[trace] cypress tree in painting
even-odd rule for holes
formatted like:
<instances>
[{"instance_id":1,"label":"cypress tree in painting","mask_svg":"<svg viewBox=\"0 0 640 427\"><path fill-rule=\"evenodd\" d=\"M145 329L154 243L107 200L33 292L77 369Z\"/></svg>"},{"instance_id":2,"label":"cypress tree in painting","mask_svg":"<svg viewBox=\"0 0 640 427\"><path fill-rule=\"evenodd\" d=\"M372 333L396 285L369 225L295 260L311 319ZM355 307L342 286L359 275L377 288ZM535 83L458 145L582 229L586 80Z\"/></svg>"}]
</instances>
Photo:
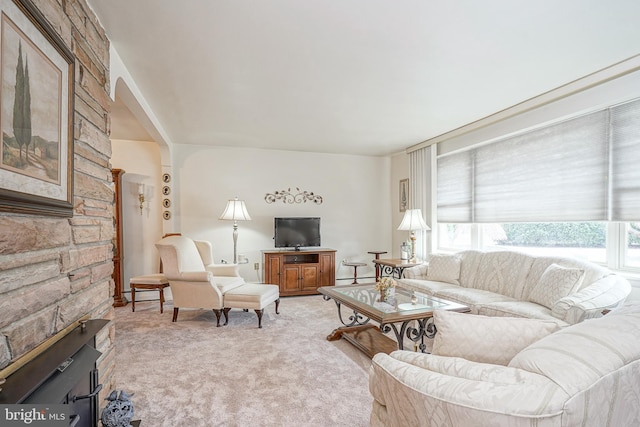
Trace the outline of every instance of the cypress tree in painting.
<instances>
[{"instance_id":1,"label":"cypress tree in painting","mask_svg":"<svg viewBox=\"0 0 640 427\"><path fill-rule=\"evenodd\" d=\"M20 151L20 161L23 165L22 156L22 147L25 146L25 161L28 161L28 147L31 141L31 129L30 90L28 68L28 63L25 70L23 66L21 43L20 41L16 71L15 97L13 111L13 121L14 135Z\"/></svg>"},{"instance_id":2,"label":"cypress tree in painting","mask_svg":"<svg viewBox=\"0 0 640 427\"><path fill-rule=\"evenodd\" d=\"M24 89L23 94L24 99L23 104L24 129L25 147L25 154L28 162L28 146L30 145L32 138L31 113L30 105L31 105L30 89L30 85L28 63L28 59L25 55ZM34 146L34 154L35 152L35 144Z\"/></svg>"}]
</instances>

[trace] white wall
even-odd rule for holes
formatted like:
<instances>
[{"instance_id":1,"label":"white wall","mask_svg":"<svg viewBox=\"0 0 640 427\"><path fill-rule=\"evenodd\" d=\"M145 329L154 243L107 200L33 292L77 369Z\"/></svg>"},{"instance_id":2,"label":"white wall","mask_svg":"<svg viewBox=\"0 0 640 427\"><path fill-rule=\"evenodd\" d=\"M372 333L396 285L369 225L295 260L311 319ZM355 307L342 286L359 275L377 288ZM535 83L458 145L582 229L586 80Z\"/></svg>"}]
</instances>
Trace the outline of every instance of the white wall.
<instances>
[{"instance_id":1,"label":"white wall","mask_svg":"<svg viewBox=\"0 0 640 427\"><path fill-rule=\"evenodd\" d=\"M112 140L112 152L111 163L112 167L124 170L122 191L123 251L124 289L129 291L129 278L135 276L159 272L159 257L154 245L162 236L162 210L160 193L161 183L161 172L160 151L158 145L154 142ZM145 183L145 201L142 213L140 213L138 197L138 183Z\"/></svg>"},{"instance_id":2,"label":"white wall","mask_svg":"<svg viewBox=\"0 0 640 427\"><path fill-rule=\"evenodd\" d=\"M368 262L368 267L359 269L359 276L374 276L374 270L370 260L374 258L367 251L378 250L391 251L392 212L398 208L390 196L390 159L385 157L328 154L237 148L217 148L189 145L175 145L173 152L173 194L175 230L194 238L208 240L213 243L215 261L233 259L232 222L218 219L228 200L236 196L245 201L252 221L239 222L238 253L248 256L249 263L241 266L241 273L246 280L259 280L262 273L262 250L273 249L273 219L277 216L321 216L322 247L336 249L336 277L339 284L350 283L345 279L352 278L353 270L340 264L343 259ZM280 201L270 204L265 201L265 194L288 189L312 192L323 197L323 203L319 205L313 203L285 204ZM254 270L255 262L260 263L259 272Z\"/></svg>"}]
</instances>

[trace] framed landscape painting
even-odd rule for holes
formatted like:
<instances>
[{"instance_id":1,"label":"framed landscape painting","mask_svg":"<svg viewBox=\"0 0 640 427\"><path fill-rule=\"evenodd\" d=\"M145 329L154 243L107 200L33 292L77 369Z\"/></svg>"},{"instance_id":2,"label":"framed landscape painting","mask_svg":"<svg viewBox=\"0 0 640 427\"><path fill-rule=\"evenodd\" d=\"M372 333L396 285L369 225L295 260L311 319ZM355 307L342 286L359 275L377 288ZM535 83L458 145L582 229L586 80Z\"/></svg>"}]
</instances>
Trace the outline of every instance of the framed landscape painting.
<instances>
[{"instance_id":1,"label":"framed landscape painting","mask_svg":"<svg viewBox=\"0 0 640 427\"><path fill-rule=\"evenodd\" d=\"M2 134L2 144L0 160L0 211L68 217L73 215L73 108L74 86L74 58L72 54L29 0L0 0L0 72L2 84L0 91L0 127Z\"/></svg>"}]
</instances>

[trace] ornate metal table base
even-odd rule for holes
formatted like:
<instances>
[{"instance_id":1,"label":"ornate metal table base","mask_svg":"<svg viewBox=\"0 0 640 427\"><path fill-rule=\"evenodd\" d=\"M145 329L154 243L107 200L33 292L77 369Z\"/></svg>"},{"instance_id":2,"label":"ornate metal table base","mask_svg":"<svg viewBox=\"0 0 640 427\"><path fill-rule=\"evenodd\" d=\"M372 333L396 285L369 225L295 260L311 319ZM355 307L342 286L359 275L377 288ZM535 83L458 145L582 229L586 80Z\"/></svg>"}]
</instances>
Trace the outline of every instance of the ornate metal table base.
<instances>
[{"instance_id":1,"label":"ornate metal table base","mask_svg":"<svg viewBox=\"0 0 640 427\"><path fill-rule=\"evenodd\" d=\"M410 320L399 323L393 323L381 324L379 329L373 325L368 325L370 318L364 316L356 310L352 310L352 314L347 318L348 322L344 320L341 310L342 305L340 301L334 300L338 311L339 320L344 326L333 331L327 338L329 340L336 340L341 338L347 331L357 332L372 328L378 329L381 333L385 334L393 331L397 342L397 347L400 351L404 349L404 338L405 336L416 344L420 342L418 346L421 352L426 353L426 346L424 342L424 338L431 339L435 337L437 331L432 317L414 320ZM326 301L332 299L324 294L323 299ZM418 326L413 328L414 321Z\"/></svg>"},{"instance_id":2,"label":"ornate metal table base","mask_svg":"<svg viewBox=\"0 0 640 427\"><path fill-rule=\"evenodd\" d=\"M396 337L398 344L398 349L403 350L404 344L404 336L405 336L415 343L421 342L418 346L421 352L426 353L426 346L424 342L424 337L431 339L435 337L437 331L432 317L427 318L407 321L401 323L399 329L396 323L382 324L381 323L380 328L383 333L387 333L393 331ZM417 323L417 328L410 326L413 322Z\"/></svg>"},{"instance_id":3,"label":"ornate metal table base","mask_svg":"<svg viewBox=\"0 0 640 427\"><path fill-rule=\"evenodd\" d=\"M345 322L342 315L341 310L341 304L339 300L334 300L337 307L339 319L342 324L348 327L359 325L365 325L371 320L367 317L363 316L355 310L353 310L353 314L348 317L349 323ZM331 298L323 294L323 299L326 301L330 300Z\"/></svg>"},{"instance_id":4,"label":"ornate metal table base","mask_svg":"<svg viewBox=\"0 0 640 427\"><path fill-rule=\"evenodd\" d=\"M399 270L395 267L394 267L387 265L382 264L381 266L380 264L380 270L381 276L389 276L395 278L401 278L402 274L402 270Z\"/></svg>"}]
</instances>

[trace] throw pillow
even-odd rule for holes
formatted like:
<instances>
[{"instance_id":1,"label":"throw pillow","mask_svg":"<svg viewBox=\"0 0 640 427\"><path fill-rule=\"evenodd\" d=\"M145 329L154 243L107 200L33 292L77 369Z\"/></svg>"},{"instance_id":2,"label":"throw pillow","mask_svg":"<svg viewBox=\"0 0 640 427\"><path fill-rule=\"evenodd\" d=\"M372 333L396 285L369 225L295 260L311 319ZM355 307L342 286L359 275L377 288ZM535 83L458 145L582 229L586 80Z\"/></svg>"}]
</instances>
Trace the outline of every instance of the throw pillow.
<instances>
[{"instance_id":1,"label":"throw pillow","mask_svg":"<svg viewBox=\"0 0 640 427\"><path fill-rule=\"evenodd\" d=\"M561 328L553 321L523 318L505 317L493 317L440 310L435 310L434 315L434 320L437 331L432 348L432 354L442 356L459 357L475 362L507 365L515 355L532 343Z\"/></svg>"},{"instance_id":2,"label":"throw pillow","mask_svg":"<svg viewBox=\"0 0 640 427\"><path fill-rule=\"evenodd\" d=\"M427 280L434 281L439 281L453 284L460 285L459 277L460 279L461 258L455 255L439 254L430 254L427 274Z\"/></svg>"},{"instance_id":3,"label":"throw pillow","mask_svg":"<svg viewBox=\"0 0 640 427\"><path fill-rule=\"evenodd\" d=\"M563 267L554 263L549 265L529 294L528 301L539 304L551 309L557 301L575 291L582 282L585 272L581 269Z\"/></svg>"}]
</instances>

